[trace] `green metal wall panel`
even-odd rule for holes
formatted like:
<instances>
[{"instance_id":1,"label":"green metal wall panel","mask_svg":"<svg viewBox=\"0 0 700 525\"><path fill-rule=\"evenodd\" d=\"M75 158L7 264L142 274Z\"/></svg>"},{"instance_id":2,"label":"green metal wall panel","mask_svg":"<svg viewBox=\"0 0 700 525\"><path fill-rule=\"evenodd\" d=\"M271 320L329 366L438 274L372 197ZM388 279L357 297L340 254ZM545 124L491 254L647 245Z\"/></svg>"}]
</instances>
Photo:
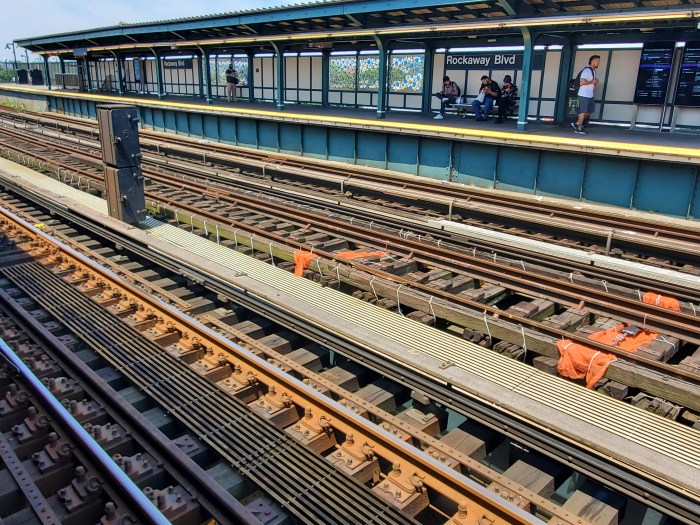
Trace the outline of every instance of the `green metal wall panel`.
<instances>
[{"instance_id":1,"label":"green metal wall panel","mask_svg":"<svg viewBox=\"0 0 700 525\"><path fill-rule=\"evenodd\" d=\"M216 115L203 115L203 128L202 132L204 137L209 140L216 141L220 141L218 118Z\"/></svg>"},{"instance_id":2,"label":"green metal wall panel","mask_svg":"<svg viewBox=\"0 0 700 525\"><path fill-rule=\"evenodd\" d=\"M368 166L382 169L386 169L387 161L386 157L387 153L387 137L385 134L368 132L361 132L356 135L356 149L357 163L364 166Z\"/></svg>"},{"instance_id":3,"label":"green metal wall panel","mask_svg":"<svg viewBox=\"0 0 700 525\"><path fill-rule=\"evenodd\" d=\"M499 151L496 184L496 189L509 190L530 193L534 193L538 167L539 151L535 150L514 148L500 148Z\"/></svg>"},{"instance_id":4,"label":"green metal wall panel","mask_svg":"<svg viewBox=\"0 0 700 525\"><path fill-rule=\"evenodd\" d=\"M418 168L418 152L419 138L406 136L392 134L388 136L388 169L411 174L417 174Z\"/></svg>"},{"instance_id":5,"label":"green metal wall panel","mask_svg":"<svg viewBox=\"0 0 700 525\"><path fill-rule=\"evenodd\" d=\"M564 153L543 151L540 155L539 164L539 171L537 177L537 193L542 195L563 196L577 199L580 197L581 187L583 182L585 166L585 158L581 156L576 156Z\"/></svg>"},{"instance_id":6,"label":"green metal wall panel","mask_svg":"<svg viewBox=\"0 0 700 525\"><path fill-rule=\"evenodd\" d=\"M297 124L281 123L279 125L279 145L281 153L298 154L302 151L302 126Z\"/></svg>"},{"instance_id":7,"label":"green metal wall panel","mask_svg":"<svg viewBox=\"0 0 700 525\"><path fill-rule=\"evenodd\" d=\"M172 111L168 110L163 110L164 124L164 130L169 133L176 133L177 131L176 113Z\"/></svg>"},{"instance_id":8,"label":"green metal wall panel","mask_svg":"<svg viewBox=\"0 0 700 525\"><path fill-rule=\"evenodd\" d=\"M275 152L279 151L279 130L277 122L261 120L257 122L258 126L258 148Z\"/></svg>"},{"instance_id":9,"label":"green metal wall panel","mask_svg":"<svg viewBox=\"0 0 700 525\"><path fill-rule=\"evenodd\" d=\"M165 122L165 111L158 109L153 109L153 122L154 130L163 132L166 131Z\"/></svg>"},{"instance_id":10,"label":"green metal wall panel","mask_svg":"<svg viewBox=\"0 0 700 525\"><path fill-rule=\"evenodd\" d=\"M189 136L189 126L188 117L187 113L178 111L174 112L175 118L176 133L181 135L185 135Z\"/></svg>"},{"instance_id":11,"label":"green metal wall panel","mask_svg":"<svg viewBox=\"0 0 700 525\"><path fill-rule=\"evenodd\" d=\"M258 148L257 120L237 118L236 121L236 142L241 145L254 148Z\"/></svg>"},{"instance_id":12,"label":"green metal wall panel","mask_svg":"<svg viewBox=\"0 0 700 525\"><path fill-rule=\"evenodd\" d=\"M455 141L453 144L453 179L457 182L469 184L485 188L493 188L499 150L497 146L475 143L459 142Z\"/></svg>"},{"instance_id":13,"label":"green metal wall panel","mask_svg":"<svg viewBox=\"0 0 700 525\"><path fill-rule=\"evenodd\" d=\"M639 210L686 217L689 213L696 180L696 169L692 166L673 164L657 164L653 165L644 163L640 165L637 183L637 189L633 206Z\"/></svg>"},{"instance_id":14,"label":"green metal wall panel","mask_svg":"<svg viewBox=\"0 0 700 525\"><path fill-rule=\"evenodd\" d=\"M327 130L323 127L315 127L308 125L304 125L302 132L302 140L303 154L312 158L327 159Z\"/></svg>"},{"instance_id":15,"label":"green metal wall panel","mask_svg":"<svg viewBox=\"0 0 700 525\"><path fill-rule=\"evenodd\" d=\"M187 113L188 120L189 136L196 137L203 137L203 115L198 113Z\"/></svg>"},{"instance_id":16,"label":"green metal wall panel","mask_svg":"<svg viewBox=\"0 0 700 525\"><path fill-rule=\"evenodd\" d=\"M585 176L582 192L582 198L587 201L598 202L625 207L631 206L635 185L637 170L637 163L634 159L599 157L587 157Z\"/></svg>"},{"instance_id":17,"label":"green metal wall panel","mask_svg":"<svg viewBox=\"0 0 700 525\"><path fill-rule=\"evenodd\" d=\"M351 163L355 163L355 131L336 128L330 128L328 131L328 160Z\"/></svg>"},{"instance_id":18,"label":"green metal wall panel","mask_svg":"<svg viewBox=\"0 0 700 525\"><path fill-rule=\"evenodd\" d=\"M218 120L219 134L221 142L226 144L237 145L237 121L232 118L225 118L219 117Z\"/></svg>"},{"instance_id":19,"label":"green metal wall panel","mask_svg":"<svg viewBox=\"0 0 700 525\"><path fill-rule=\"evenodd\" d=\"M450 180L450 175L452 142L448 141L432 139L421 139L419 146L419 154L418 175L441 180Z\"/></svg>"}]
</instances>

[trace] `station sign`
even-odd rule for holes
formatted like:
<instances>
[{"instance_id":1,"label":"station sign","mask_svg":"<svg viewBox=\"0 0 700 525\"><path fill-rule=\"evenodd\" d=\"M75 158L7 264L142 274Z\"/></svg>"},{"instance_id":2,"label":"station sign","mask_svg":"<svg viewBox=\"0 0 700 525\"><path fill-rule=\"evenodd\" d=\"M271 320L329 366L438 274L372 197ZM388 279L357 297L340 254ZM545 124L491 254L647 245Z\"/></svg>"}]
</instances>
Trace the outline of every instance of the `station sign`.
<instances>
[{"instance_id":1,"label":"station sign","mask_svg":"<svg viewBox=\"0 0 700 525\"><path fill-rule=\"evenodd\" d=\"M676 106L687 106L700 107L700 41L695 41L686 43L681 64L679 69L678 80L674 103Z\"/></svg>"},{"instance_id":2,"label":"station sign","mask_svg":"<svg viewBox=\"0 0 700 525\"><path fill-rule=\"evenodd\" d=\"M162 63L165 69L192 69L193 65L193 61L190 57L189 59L163 59Z\"/></svg>"},{"instance_id":3,"label":"station sign","mask_svg":"<svg viewBox=\"0 0 700 525\"><path fill-rule=\"evenodd\" d=\"M642 105L661 105L665 103L675 50L675 42L653 42L643 44L635 90L634 103Z\"/></svg>"},{"instance_id":4,"label":"station sign","mask_svg":"<svg viewBox=\"0 0 700 525\"><path fill-rule=\"evenodd\" d=\"M445 59L445 70L468 69L474 69L491 70L498 69L513 70L522 69L523 61L523 52L509 52L505 53L447 53ZM532 69L542 69L544 64L544 53L534 53L532 61Z\"/></svg>"}]
</instances>

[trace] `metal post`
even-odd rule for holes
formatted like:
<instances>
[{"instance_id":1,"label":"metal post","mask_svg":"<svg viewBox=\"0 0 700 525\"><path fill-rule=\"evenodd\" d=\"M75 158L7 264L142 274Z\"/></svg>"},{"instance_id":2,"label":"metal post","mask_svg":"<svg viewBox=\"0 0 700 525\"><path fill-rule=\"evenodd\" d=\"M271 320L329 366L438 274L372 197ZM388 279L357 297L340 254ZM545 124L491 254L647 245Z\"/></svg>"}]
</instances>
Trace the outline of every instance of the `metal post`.
<instances>
[{"instance_id":1,"label":"metal post","mask_svg":"<svg viewBox=\"0 0 700 525\"><path fill-rule=\"evenodd\" d=\"M59 86L63 89L65 89L65 74L66 70L65 63L63 56L59 56L59 60L61 76L61 86Z\"/></svg>"},{"instance_id":2,"label":"metal post","mask_svg":"<svg viewBox=\"0 0 700 525\"><path fill-rule=\"evenodd\" d=\"M277 100L276 104L278 110L284 110L285 86L285 68L284 47L273 42L271 42L276 54L277 89Z\"/></svg>"},{"instance_id":3,"label":"metal post","mask_svg":"<svg viewBox=\"0 0 700 525\"><path fill-rule=\"evenodd\" d=\"M572 68L573 46L568 37L562 45L560 67L559 81L558 85L557 96L555 104L555 122L560 123L565 122L568 114L568 95L566 87L572 75L571 70Z\"/></svg>"},{"instance_id":4,"label":"metal post","mask_svg":"<svg viewBox=\"0 0 700 525\"><path fill-rule=\"evenodd\" d=\"M51 79L49 65L48 60L49 56L43 56L45 73L46 77L46 85L49 91L52 89Z\"/></svg>"},{"instance_id":5,"label":"metal post","mask_svg":"<svg viewBox=\"0 0 700 525\"><path fill-rule=\"evenodd\" d=\"M423 97L422 108L423 112L430 112L432 104L432 88L434 72L433 73L434 65L434 49L430 46L426 45L424 58L423 91Z\"/></svg>"},{"instance_id":6,"label":"metal post","mask_svg":"<svg viewBox=\"0 0 700 525\"><path fill-rule=\"evenodd\" d=\"M248 71L247 80L249 93L248 97L250 103L253 103L255 99L254 94L254 52L247 52L247 67Z\"/></svg>"},{"instance_id":7,"label":"metal post","mask_svg":"<svg viewBox=\"0 0 700 525\"><path fill-rule=\"evenodd\" d=\"M116 52L111 52L114 57L116 61L117 67L116 71L117 77L117 83L118 93L120 96L124 95L125 91L124 81L123 77L124 77L122 60L120 56Z\"/></svg>"},{"instance_id":8,"label":"metal post","mask_svg":"<svg viewBox=\"0 0 700 525\"><path fill-rule=\"evenodd\" d=\"M85 77L87 84L87 92L91 92L92 90L92 85L90 67L88 60L87 54L83 57L84 63L85 73Z\"/></svg>"},{"instance_id":9,"label":"metal post","mask_svg":"<svg viewBox=\"0 0 700 525\"><path fill-rule=\"evenodd\" d=\"M523 131L527 129L530 95L530 86L532 74L532 58L534 46L533 36L529 30L529 28L521 28L523 36L524 48L522 72L521 87L519 91L520 98L517 127L518 130Z\"/></svg>"},{"instance_id":10,"label":"metal post","mask_svg":"<svg viewBox=\"0 0 700 525\"><path fill-rule=\"evenodd\" d=\"M163 85L162 66L160 57L155 49L149 48L155 57L157 90L158 98L161 99L163 98L165 94L163 90Z\"/></svg>"},{"instance_id":11,"label":"metal post","mask_svg":"<svg viewBox=\"0 0 700 525\"><path fill-rule=\"evenodd\" d=\"M198 69L198 74L199 94L200 98L206 98L204 91L204 66L205 56L204 52L200 49L200 53L198 57L199 66Z\"/></svg>"},{"instance_id":12,"label":"metal post","mask_svg":"<svg viewBox=\"0 0 700 525\"><path fill-rule=\"evenodd\" d=\"M386 94L387 72L387 43L383 42L379 37L373 35L373 37L377 44L377 48L379 52L379 75L378 82L377 105L377 118L381 119L385 118L386 108Z\"/></svg>"},{"instance_id":13,"label":"metal post","mask_svg":"<svg viewBox=\"0 0 700 525\"><path fill-rule=\"evenodd\" d=\"M322 52L322 107L328 107L329 105L328 99L330 82L330 50L324 49Z\"/></svg>"},{"instance_id":14,"label":"metal post","mask_svg":"<svg viewBox=\"0 0 700 525\"><path fill-rule=\"evenodd\" d=\"M28 72L30 68L30 64L28 54L28 50L25 49L25 56L27 67Z\"/></svg>"}]
</instances>

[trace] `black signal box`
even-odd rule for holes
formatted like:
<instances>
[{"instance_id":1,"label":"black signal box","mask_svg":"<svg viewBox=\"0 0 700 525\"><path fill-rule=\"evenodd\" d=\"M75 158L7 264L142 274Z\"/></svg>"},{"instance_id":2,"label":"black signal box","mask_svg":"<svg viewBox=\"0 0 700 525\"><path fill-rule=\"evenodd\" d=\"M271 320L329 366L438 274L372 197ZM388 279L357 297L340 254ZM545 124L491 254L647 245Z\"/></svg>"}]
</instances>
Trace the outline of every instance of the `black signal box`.
<instances>
[{"instance_id":1,"label":"black signal box","mask_svg":"<svg viewBox=\"0 0 700 525\"><path fill-rule=\"evenodd\" d=\"M102 149L102 158L104 163L116 168L124 168L140 166L141 161L138 125L139 119L136 107L121 105L103 105L97 107L97 117Z\"/></svg>"},{"instance_id":2,"label":"black signal box","mask_svg":"<svg viewBox=\"0 0 700 525\"><path fill-rule=\"evenodd\" d=\"M129 224L135 224L145 219L147 214L144 192L144 178L140 167L115 168L110 166L105 166L105 184L109 215Z\"/></svg>"}]
</instances>

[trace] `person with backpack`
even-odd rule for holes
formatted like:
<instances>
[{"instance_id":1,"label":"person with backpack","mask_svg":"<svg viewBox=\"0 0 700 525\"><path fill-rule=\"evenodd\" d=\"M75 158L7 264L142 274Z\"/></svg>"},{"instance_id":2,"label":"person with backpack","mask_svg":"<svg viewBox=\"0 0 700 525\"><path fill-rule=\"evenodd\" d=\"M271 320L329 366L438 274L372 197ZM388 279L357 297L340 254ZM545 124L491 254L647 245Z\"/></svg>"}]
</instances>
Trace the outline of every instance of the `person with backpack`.
<instances>
[{"instance_id":1,"label":"person with backpack","mask_svg":"<svg viewBox=\"0 0 700 525\"><path fill-rule=\"evenodd\" d=\"M576 134L587 134L583 126L586 121L595 110L595 104L594 91L595 87L599 82L596 75L596 70L600 64L600 55L594 55L589 58L588 65L580 72L577 78L579 85L577 94L579 103L577 122L572 122L571 125Z\"/></svg>"},{"instance_id":2,"label":"person with backpack","mask_svg":"<svg viewBox=\"0 0 700 525\"><path fill-rule=\"evenodd\" d=\"M501 90L497 82L491 80L488 76L485 75L481 77L481 87L478 96L472 103L472 109L474 113L476 121L487 121L492 107L501 98ZM482 113L482 105L484 110Z\"/></svg>"},{"instance_id":3,"label":"person with backpack","mask_svg":"<svg viewBox=\"0 0 700 525\"><path fill-rule=\"evenodd\" d=\"M231 63L225 72L226 82L226 94L228 102L237 102L237 98L236 87L239 82L237 72L233 69L233 65Z\"/></svg>"},{"instance_id":4,"label":"person with backpack","mask_svg":"<svg viewBox=\"0 0 700 525\"><path fill-rule=\"evenodd\" d=\"M441 108L439 113L434 118L439 120L444 118L445 107L450 104L454 104L461 93L459 86L453 81L451 81L449 76L443 76L443 90L433 95L441 101Z\"/></svg>"}]
</instances>

